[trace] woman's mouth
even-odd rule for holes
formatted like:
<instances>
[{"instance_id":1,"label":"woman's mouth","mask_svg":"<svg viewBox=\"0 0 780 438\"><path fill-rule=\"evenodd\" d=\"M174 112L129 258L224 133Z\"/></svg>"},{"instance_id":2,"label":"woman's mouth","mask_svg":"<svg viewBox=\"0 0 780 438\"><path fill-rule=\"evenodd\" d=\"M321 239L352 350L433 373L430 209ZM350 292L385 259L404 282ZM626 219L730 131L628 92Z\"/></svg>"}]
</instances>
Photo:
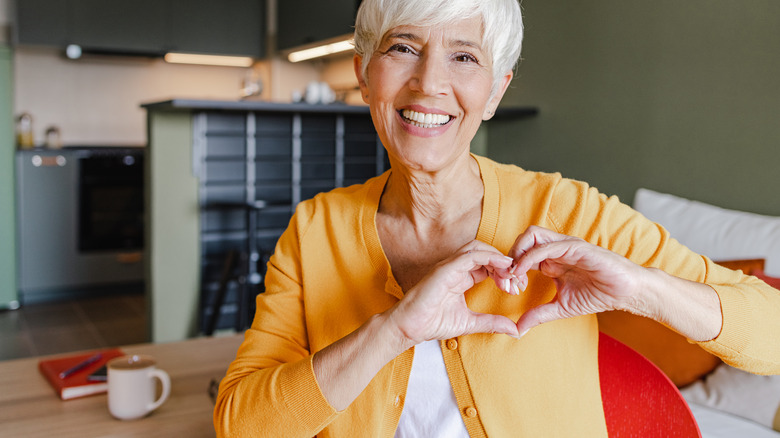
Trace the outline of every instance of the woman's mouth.
<instances>
[{"instance_id":1,"label":"woman's mouth","mask_svg":"<svg viewBox=\"0 0 780 438\"><path fill-rule=\"evenodd\" d=\"M399 111L402 118L407 122L414 126L421 128L436 128L448 124L453 117L448 115L442 114L423 113L407 109L404 109Z\"/></svg>"}]
</instances>

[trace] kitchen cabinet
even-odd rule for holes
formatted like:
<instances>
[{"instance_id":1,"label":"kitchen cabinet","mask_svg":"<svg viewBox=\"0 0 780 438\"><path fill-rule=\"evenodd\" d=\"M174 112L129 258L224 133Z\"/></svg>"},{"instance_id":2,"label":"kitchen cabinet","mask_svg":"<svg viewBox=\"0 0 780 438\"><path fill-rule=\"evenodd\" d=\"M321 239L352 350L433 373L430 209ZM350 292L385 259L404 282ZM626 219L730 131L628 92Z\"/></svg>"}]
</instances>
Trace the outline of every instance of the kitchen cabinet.
<instances>
[{"instance_id":1,"label":"kitchen cabinet","mask_svg":"<svg viewBox=\"0 0 780 438\"><path fill-rule=\"evenodd\" d=\"M245 55L259 57L264 54L265 28L265 2L256 0L189 0L185 2L172 2L171 8L167 46L170 51L194 53L215 53L227 55Z\"/></svg>"},{"instance_id":2,"label":"kitchen cabinet","mask_svg":"<svg viewBox=\"0 0 780 438\"><path fill-rule=\"evenodd\" d=\"M160 53L164 47L166 31L166 3L158 0L70 0L71 25L68 32L70 43L79 45L86 49L135 53Z\"/></svg>"},{"instance_id":3,"label":"kitchen cabinet","mask_svg":"<svg viewBox=\"0 0 780 438\"><path fill-rule=\"evenodd\" d=\"M16 41L24 44L58 46L63 47L69 43L69 18L71 10L71 5L69 0L58 1L54 0L17 0L15 4L16 10L16 22L14 28Z\"/></svg>"},{"instance_id":4,"label":"kitchen cabinet","mask_svg":"<svg viewBox=\"0 0 780 438\"><path fill-rule=\"evenodd\" d=\"M300 0L285 0L279 2L277 14L278 21L277 36L277 46L280 51L352 33L357 9L361 0L336 0L322 1Z\"/></svg>"},{"instance_id":5,"label":"kitchen cabinet","mask_svg":"<svg viewBox=\"0 0 780 438\"><path fill-rule=\"evenodd\" d=\"M16 151L16 199L18 259L18 288L20 300L26 304L77 297L95 292L134 291L143 290L143 278L142 249L134 242L125 244L125 238L144 234L136 219L142 215L140 198L143 194L141 166L143 162L143 149L97 147L93 148L66 148L59 150L36 149Z\"/></svg>"},{"instance_id":6,"label":"kitchen cabinet","mask_svg":"<svg viewBox=\"0 0 780 438\"><path fill-rule=\"evenodd\" d=\"M259 245L261 267L288 223L298 202L334 188L362 182L388 168L384 149L374 129L367 106L315 105L241 101L237 102L174 100L147 105L150 142L147 163L147 249L148 253L147 284L152 310L152 339L156 342L179 340L203 332L228 254L231 250L243 252L251 236ZM228 285L217 328L233 328L238 314L240 285L234 275ZM251 226L246 210L239 206L263 200L267 205L256 214L256 225ZM236 269L246 265L243 260Z\"/></svg>"},{"instance_id":7,"label":"kitchen cabinet","mask_svg":"<svg viewBox=\"0 0 780 438\"><path fill-rule=\"evenodd\" d=\"M217 2L206 0L189 0L185 2L173 0L20 0L17 3L16 42L22 44L64 47L68 44L79 44L86 52L150 55L161 55L170 51L262 57L264 53L265 29L265 0L228 0Z\"/></svg>"}]
</instances>

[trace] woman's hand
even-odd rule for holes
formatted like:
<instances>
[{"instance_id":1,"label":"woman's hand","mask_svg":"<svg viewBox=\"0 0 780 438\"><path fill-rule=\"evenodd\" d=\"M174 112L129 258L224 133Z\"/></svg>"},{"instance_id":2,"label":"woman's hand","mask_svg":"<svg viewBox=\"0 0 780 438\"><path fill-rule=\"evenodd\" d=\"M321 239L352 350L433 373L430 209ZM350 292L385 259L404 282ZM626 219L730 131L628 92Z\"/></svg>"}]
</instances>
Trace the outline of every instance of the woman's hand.
<instances>
[{"instance_id":1,"label":"woman's hand","mask_svg":"<svg viewBox=\"0 0 780 438\"><path fill-rule=\"evenodd\" d=\"M646 269L615 253L580 239L556 233L544 228L532 226L517 238L509 254L516 262L510 271L516 277L511 281L524 291L528 283L527 271L537 270L554 281L558 292L553 301L528 310L517 323L518 331L523 334L537 325L554 320L618 309L635 309L641 306L641 295L646 275Z\"/></svg>"},{"instance_id":2,"label":"woman's hand","mask_svg":"<svg viewBox=\"0 0 780 438\"><path fill-rule=\"evenodd\" d=\"M314 354L312 364L316 378L325 397L335 409L342 410L349 406L382 367L397 356L420 342L436 339L444 339L477 332L504 333L518 338L518 332L514 321L503 316L476 313L467 308L463 293L475 284L491 277L508 292L509 280L512 276L507 272L514 261L487 244L473 241L439 264L425 277L405 294L404 298L387 311L373 316L358 329L325 348Z\"/></svg>"},{"instance_id":3,"label":"woman's hand","mask_svg":"<svg viewBox=\"0 0 780 438\"><path fill-rule=\"evenodd\" d=\"M669 326L690 339L697 341L711 340L720 332L722 321L719 298L713 289L706 285L672 276L660 270L641 266L616 253L576 238L560 234L540 227L532 226L517 238L509 254L516 261L509 271L514 277L511 281L524 291L528 283L527 271L534 269L553 279L557 288L557 295L552 301L527 311L517 322L517 328L521 336L537 325L554 320L612 310L623 310L653 319Z\"/></svg>"},{"instance_id":4,"label":"woman's hand","mask_svg":"<svg viewBox=\"0 0 780 438\"><path fill-rule=\"evenodd\" d=\"M501 333L517 337L518 332L514 321L499 315L482 314L471 311L466 304L464 293L474 285L490 277L506 292L512 293L509 289L509 280L512 276L507 272L514 261L491 246L475 240L461 248L449 258L439 263L432 271L410 290L406 293L404 298L389 311L389 319L398 329L405 344L409 346L428 340L445 339L471 333Z\"/></svg>"}]
</instances>

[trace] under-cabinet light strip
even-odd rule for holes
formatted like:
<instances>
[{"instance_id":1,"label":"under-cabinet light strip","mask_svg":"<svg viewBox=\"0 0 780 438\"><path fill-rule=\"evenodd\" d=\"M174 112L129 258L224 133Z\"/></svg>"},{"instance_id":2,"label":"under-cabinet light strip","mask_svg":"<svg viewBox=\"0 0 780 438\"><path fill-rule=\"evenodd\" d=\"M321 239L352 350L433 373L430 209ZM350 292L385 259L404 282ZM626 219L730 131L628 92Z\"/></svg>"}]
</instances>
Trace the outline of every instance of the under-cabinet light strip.
<instances>
[{"instance_id":1,"label":"under-cabinet light strip","mask_svg":"<svg viewBox=\"0 0 780 438\"><path fill-rule=\"evenodd\" d=\"M193 54L185 53L169 52L164 56L164 60L169 63L193 64L221 66L244 67L250 67L254 61L251 57L231 56Z\"/></svg>"},{"instance_id":2,"label":"under-cabinet light strip","mask_svg":"<svg viewBox=\"0 0 780 438\"><path fill-rule=\"evenodd\" d=\"M347 40L339 41L332 43L314 47L293 52L288 55L288 60L293 63L316 58L352 50L354 46L352 38Z\"/></svg>"}]
</instances>

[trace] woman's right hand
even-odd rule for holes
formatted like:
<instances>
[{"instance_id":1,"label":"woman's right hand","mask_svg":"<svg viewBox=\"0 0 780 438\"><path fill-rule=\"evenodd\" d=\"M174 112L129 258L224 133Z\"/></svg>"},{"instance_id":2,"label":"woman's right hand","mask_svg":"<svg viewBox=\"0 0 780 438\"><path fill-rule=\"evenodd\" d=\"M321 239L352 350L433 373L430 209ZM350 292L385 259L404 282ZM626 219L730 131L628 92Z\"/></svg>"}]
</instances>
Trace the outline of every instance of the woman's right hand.
<instances>
[{"instance_id":1,"label":"woman's right hand","mask_svg":"<svg viewBox=\"0 0 780 438\"><path fill-rule=\"evenodd\" d=\"M313 370L323 394L336 411L346 409L365 388L384 365L413 346L423 341L445 339L473 333L504 333L514 337L519 336L515 322L503 316L472 312L466 305L464 293L475 284L490 277L508 294L511 275L508 270L514 261L486 243L473 241L439 264L417 284L409 290L401 300L385 312L375 315L353 332L313 355Z\"/></svg>"},{"instance_id":2,"label":"woman's right hand","mask_svg":"<svg viewBox=\"0 0 780 438\"><path fill-rule=\"evenodd\" d=\"M424 341L446 339L472 333L502 333L518 338L518 331L515 322L504 316L472 312L466 305L464 293L477 283L491 277L500 288L509 294L508 280L513 276L508 272L514 261L489 245L475 240L462 247L454 254L439 264L417 284L406 293L403 299L388 311L388 321L398 329L404 346L408 348Z\"/></svg>"}]
</instances>

